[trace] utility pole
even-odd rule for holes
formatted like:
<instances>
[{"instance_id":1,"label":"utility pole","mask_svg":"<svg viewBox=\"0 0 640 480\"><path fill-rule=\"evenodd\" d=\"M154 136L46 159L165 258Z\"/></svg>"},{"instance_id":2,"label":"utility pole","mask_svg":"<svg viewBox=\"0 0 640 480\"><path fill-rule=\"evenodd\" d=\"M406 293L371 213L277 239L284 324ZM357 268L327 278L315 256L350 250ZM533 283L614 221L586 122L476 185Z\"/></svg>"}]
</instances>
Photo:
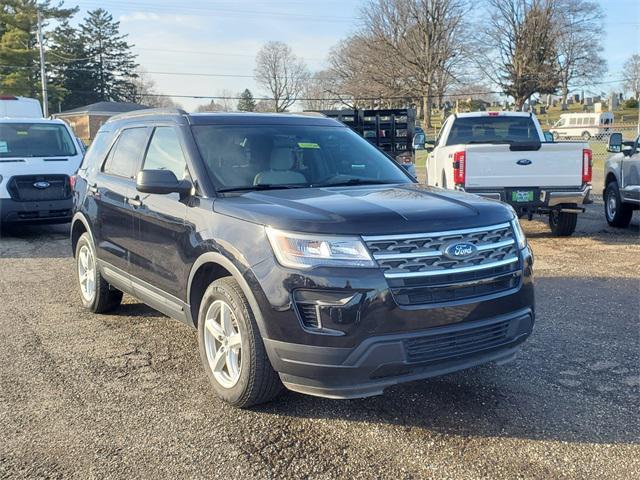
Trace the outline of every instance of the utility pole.
<instances>
[{"instance_id":1,"label":"utility pole","mask_svg":"<svg viewBox=\"0 0 640 480\"><path fill-rule=\"evenodd\" d=\"M42 25L42 16L40 11L38 11L37 14L38 29L37 33L39 46L40 64L41 81L42 89L42 95L43 113L45 118L49 117L47 82L45 65L44 46L43 42Z\"/></svg>"}]
</instances>

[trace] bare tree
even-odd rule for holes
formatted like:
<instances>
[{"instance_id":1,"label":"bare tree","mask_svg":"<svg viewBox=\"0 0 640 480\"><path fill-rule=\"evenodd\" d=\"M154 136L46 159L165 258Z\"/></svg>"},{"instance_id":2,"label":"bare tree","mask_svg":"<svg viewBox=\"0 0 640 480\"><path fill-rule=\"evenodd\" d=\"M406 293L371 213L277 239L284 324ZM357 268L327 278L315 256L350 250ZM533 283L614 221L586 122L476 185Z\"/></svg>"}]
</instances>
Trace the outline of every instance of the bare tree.
<instances>
[{"instance_id":1,"label":"bare tree","mask_svg":"<svg viewBox=\"0 0 640 480\"><path fill-rule=\"evenodd\" d=\"M218 103L214 100L211 100L209 103L200 105L196 107L195 112L200 112L198 113L207 112L219 112L224 111L223 106Z\"/></svg>"},{"instance_id":2,"label":"bare tree","mask_svg":"<svg viewBox=\"0 0 640 480\"><path fill-rule=\"evenodd\" d=\"M220 97L216 103L221 106L221 111L228 112L234 111L236 108L235 101L237 101L233 98L237 95L235 93L227 89L222 89L224 90L219 91L217 96Z\"/></svg>"},{"instance_id":3,"label":"bare tree","mask_svg":"<svg viewBox=\"0 0 640 480\"><path fill-rule=\"evenodd\" d=\"M283 112L293 105L302 92L309 78L309 74L304 61L295 55L289 46L281 42L267 42L257 54L255 73L257 83L267 90L273 99L276 112Z\"/></svg>"},{"instance_id":4,"label":"bare tree","mask_svg":"<svg viewBox=\"0 0 640 480\"><path fill-rule=\"evenodd\" d=\"M560 82L556 36L558 35L555 17L560 14L555 8L556 0L489 0L490 16L485 28L480 32L477 51L478 66L492 82L500 86L504 93L514 98L516 108L520 110L533 93L554 93Z\"/></svg>"},{"instance_id":5,"label":"bare tree","mask_svg":"<svg viewBox=\"0 0 640 480\"><path fill-rule=\"evenodd\" d=\"M602 22L603 12L601 7L597 3L587 0L557 0L558 15L556 17L558 23L557 48L560 79L560 92L562 96L563 109L566 104L571 84L576 81L588 82L597 80L605 73L607 68L605 59L601 55L603 49L601 39L603 34Z\"/></svg>"},{"instance_id":6,"label":"bare tree","mask_svg":"<svg viewBox=\"0 0 640 480\"><path fill-rule=\"evenodd\" d=\"M323 70L312 75L309 80L305 85L303 92L304 100L303 99L304 108L308 110L328 110L336 107L337 102L335 96L332 92L334 81L331 75L333 73L327 70Z\"/></svg>"},{"instance_id":7,"label":"bare tree","mask_svg":"<svg viewBox=\"0 0 640 480\"><path fill-rule=\"evenodd\" d=\"M623 73L624 88L628 91L632 92L636 100L640 100L640 54L634 54L623 64Z\"/></svg>"},{"instance_id":8,"label":"bare tree","mask_svg":"<svg viewBox=\"0 0 640 480\"><path fill-rule=\"evenodd\" d=\"M345 39L333 48L329 56L331 82L328 82L327 87L332 95L340 99L341 103L350 108L360 108L380 106L391 107L406 103L404 96L410 97L416 92L411 89L415 86L407 77L400 61L395 57L379 50L379 46L366 31Z\"/></svg>"},{"instance_id":9,"label":"bare tree","mask_svg":"<svg viewBox=\"0 0 640 480\"><path fill-rule=\"evenodd\" d=\"M463 54L463 20L467 12L467 2L463 0L371 0L362 10L363 22L363 29L373 40L377 56L379 60L392 58L403 67L404 77L422 99L424 119L427 126L431 126L431 108L433 95L437 93L442 95L450 82L456 79L454 68L460 64L453 59Z\"/></svg>"},{"instance_id":10,"label":"bare tree","mask_svg":"<svg viewBox=\"0 0 640 480\"><path fill-rule=\"evenodd\" d=\"M169 97L157 92L155 82L151 79L146 71L139 66L136 70L136 76L130 79L133 88L132 101L139 104L154 108L158 108L162 107L169 108L182 108L179 104L175 102Z\"/></svg>"}]
</instances>

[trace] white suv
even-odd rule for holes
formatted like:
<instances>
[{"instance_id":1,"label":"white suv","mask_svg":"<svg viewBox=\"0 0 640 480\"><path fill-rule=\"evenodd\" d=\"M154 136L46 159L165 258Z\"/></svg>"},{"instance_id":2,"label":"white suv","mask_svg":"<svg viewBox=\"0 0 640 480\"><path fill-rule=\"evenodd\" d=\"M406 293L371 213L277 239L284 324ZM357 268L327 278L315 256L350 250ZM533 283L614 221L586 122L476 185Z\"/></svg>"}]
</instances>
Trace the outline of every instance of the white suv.
<instances>
[{"instance_id":1,"label":"white suv","mask_svg":"<svg viewBox=\"0 0 640 480\"><path fill-rule=\"evenodd\" d=\"M71 220L72 200L72 177L79 167L83 157L82 149L69 126L61 120L51 120L40 118L0 118L0 223L65 223Z\"/></svg>"}]
</instances>

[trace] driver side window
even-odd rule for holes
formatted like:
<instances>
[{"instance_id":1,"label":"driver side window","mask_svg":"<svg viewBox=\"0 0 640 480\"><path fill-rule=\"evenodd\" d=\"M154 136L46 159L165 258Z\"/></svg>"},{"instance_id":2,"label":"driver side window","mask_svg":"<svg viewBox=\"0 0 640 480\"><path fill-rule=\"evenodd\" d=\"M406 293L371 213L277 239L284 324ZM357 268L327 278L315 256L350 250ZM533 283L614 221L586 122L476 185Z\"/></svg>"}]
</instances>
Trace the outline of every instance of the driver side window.
<instances>
[{"instance_id":1,"label":"driver side window","mask_svg":"<svg viewBox=\"0 0 640 480\"><path fill-rule=\"evenodd\" d=\"M187 168L178 133L174 127L156 127L153 132L146 154L143 168L147 170L169 170L173 172L178 180L184 179L187 174Z\"/></svg>"}]
</instances>

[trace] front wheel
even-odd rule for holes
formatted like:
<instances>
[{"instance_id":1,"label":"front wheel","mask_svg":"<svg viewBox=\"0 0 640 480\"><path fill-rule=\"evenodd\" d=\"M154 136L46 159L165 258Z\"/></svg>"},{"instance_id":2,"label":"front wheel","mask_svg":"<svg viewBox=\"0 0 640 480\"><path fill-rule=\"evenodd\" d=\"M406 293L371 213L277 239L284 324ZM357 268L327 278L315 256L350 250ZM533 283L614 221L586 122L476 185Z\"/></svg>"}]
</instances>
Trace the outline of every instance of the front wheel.
<instances>
[{"instance_id":1,"label":"front wheel","mask_svg":"<svg viewBox=\"0 0 640 480\"><path fill-rule=\"evenodd\" d=\"M573 234L576 228L578 215L575 213L562 212L555 210L549 214L549 224L553 235L561 237L570 236Z\"/></svg>"},{"instance_id":2,"label":"front wheel","mask_svg":"<svg viewBox=\"0 0 640 480\"><path fill-rule=\"evenodd\" d=\"M614 227L623 228L627 227L631 222L633 211L628 204L624 204L622 201L617 182L613 181L607 185L604 196L604 202L605 214L608 224Z\"/></svg>"},{"instance_id":3,"label":"front wheel","mask_svg":"<svg viewBox=\"0 0 640 480\"><path fill-rule=\"evenodd\" d=\"M213 282L204 293L198 317L198 337L200 354L207 375L217 396L229 404L242 408L270 401L280 393L282 385L267 356L263 341L250 305L240 286L233 278L226 277Z\"/></svg>"},{"instance_id":4,"label":"front wheel","mask_svg":"<svg viewBox=\"0 0 640 480\"><path fill-rule=\"evenodd\" d=\"M79 283L81 298L84 307L95 313L105 313L114 310L121 304L123 293L120 291L111 287L108 283L102 276L97 265L95 251L92 240L89 234L85 232L79 238L76 248L76 257L77 274Z\"/></svg>"}]
</instances>

